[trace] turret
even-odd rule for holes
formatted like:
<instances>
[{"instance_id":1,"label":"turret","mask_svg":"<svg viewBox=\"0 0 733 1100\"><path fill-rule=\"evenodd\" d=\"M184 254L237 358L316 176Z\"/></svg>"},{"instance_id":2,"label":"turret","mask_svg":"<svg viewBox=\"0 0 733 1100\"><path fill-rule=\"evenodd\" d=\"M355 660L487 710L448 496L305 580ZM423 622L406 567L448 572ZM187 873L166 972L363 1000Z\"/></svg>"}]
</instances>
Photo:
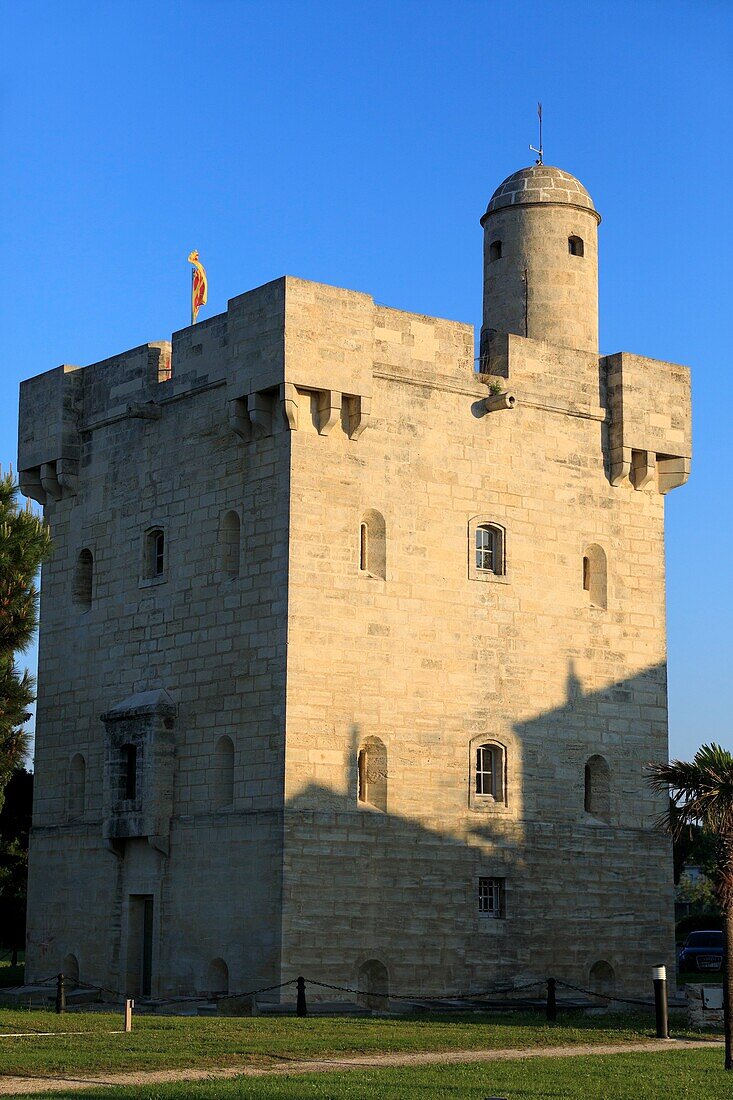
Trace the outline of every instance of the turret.
<instances>
[{"instance_id":1,"label":"turret","mask_svg":"<svg viewBox=\"0 0 733 1100\"><path fill-rule=\"evenodd\" d=\"M598 294L597 227L601 220L586 189L577 179L557 168L540 164L522 169L506 179L496 190L481 221L484 231L484 278L482 356L487 347L489 329L598 353Z\"/></svg>"}]
</instances>

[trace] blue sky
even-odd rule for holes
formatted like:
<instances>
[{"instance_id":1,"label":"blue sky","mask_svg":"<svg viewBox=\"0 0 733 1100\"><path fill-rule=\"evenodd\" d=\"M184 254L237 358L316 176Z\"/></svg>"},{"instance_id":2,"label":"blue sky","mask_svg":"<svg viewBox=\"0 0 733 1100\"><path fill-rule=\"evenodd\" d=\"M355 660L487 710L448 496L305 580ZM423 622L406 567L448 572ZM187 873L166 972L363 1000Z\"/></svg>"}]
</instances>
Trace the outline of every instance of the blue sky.
<instances>
[{"instance_id":1,"label":"blue sky","mask_svg":"<svg viewBox=\"0 0 733 1100\"><path fill-rule=\"evenodd\" d=\"M64 362L87 364L146 341L165 338L188 322L189 249L198 248L209 272L210 298L202 317L224 310L228 298L285 273L362 290L395 307L480 323L482 239L478 220L493 189L506 175L533 160L537 99L544 100L546 160L579 176L601 210L601 347L604 354L624 349L693 366L695 452L691 482L666 498L671 752L683 756L713 737L730 747L731 508L728 393L733 237L729 200L731 174L733 5L708 2L466 2L240 2L10 3L3 1L0 81L0 243L3 259L0 461L15 461L18 381Z\"/></svg>"}]
</instances>

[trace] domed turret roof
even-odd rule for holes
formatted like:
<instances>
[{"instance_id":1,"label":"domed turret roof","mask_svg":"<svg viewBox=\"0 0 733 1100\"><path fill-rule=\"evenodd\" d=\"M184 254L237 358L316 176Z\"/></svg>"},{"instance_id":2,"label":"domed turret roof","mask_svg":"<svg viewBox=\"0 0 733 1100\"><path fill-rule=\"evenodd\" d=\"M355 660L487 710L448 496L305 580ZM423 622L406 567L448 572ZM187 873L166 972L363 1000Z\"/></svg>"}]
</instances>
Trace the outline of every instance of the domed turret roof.
<instances>
[{"instance_id":1,"label":"domed turret roof","mask_svg":"<svg viewBox=\"0 0 733 1100\"><path fill-rule=\"evenodd\" d=\"M584 186L573 176L556 167L542 164L536 164L530 167L523 168L509 176L495 191L488 205L485 216L501 208L520 204L553 203L560 203L585 209L594 213L600 222L600 217L595 210L592 198Z\"/></svg>"}]
</instances>

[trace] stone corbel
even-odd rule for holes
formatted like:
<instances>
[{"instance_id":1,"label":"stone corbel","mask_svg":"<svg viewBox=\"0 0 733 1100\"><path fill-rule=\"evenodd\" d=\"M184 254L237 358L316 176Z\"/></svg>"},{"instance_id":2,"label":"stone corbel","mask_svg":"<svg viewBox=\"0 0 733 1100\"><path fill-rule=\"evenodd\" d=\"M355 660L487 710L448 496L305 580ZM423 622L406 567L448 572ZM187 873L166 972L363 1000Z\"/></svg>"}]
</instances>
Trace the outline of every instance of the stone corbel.
<instances>
[{"instance_id":1,"label":"stone corbel","mask_svg":"<svg viewBox=\"0 0 733 1100\"><path fill-rule=\"evenodd\" d=\"M331 390L327 390L320 393L319 404L319 434L323 436L328 435L335 425L339 422L341 414L342 396L342 392Z\"/></svg>"},{"instance_id":2,"label":"stone corbel","mask_svg":"<svg viewBox=\"0 0 733 1100\"><path fill-rule=\"evenodd\" d=\"M658 482L659 492L664 495L670 490L685 484L689 476L691 462L689 458L674 456L657 456Z\"/></svg>"},{"instance_id":3,"label":"stone corbel","mask_svg":"<svg viewBox=\"0 0 733 1100\"><path fill-rule=\"evenodd\" d=\"M261 437L272 434L272 401L270 395L266 393L250 393L247 398L247 410L255 435Z\"/></svg>"},{"instance_id":4,"label":"stone corbel","mask_svg":"<svg viewBox=\"0 0 733 1100\"><path fill-rule=\"evenodd\" d=\"M619 486L628 478L631 470L631 448L621 447L616 447L611 449L610 460L610 481L613 486Z\"/></svg>"},{"instance_id":5,"label":"stone corbel","mask_svg":"<svg viewBox=\"0 0 733 1100\"><path fill-rule=\"evenodd\" d=\"M251 429L251 424L247 412L246 400L238 398L228 401L228 422L231 429L236 434L245 442L249 442L252 434Z\"/></svg>"},{"instance_id":6,"label":"stone corbel","mask_svg":"<svg viewBox=\"0 0 733 1100\"><path fill-rule=\"evenodd\" d=\"M371 398L363 396L349 397L348 435L351 440L358 440L360 436L367 426L369 420L371 408Z\"/></svg>"},{"instance_id":7,"label":"stone corbel","mask_svg":"<svg viewBox=\"0 0 733 1100\"><path fill-rule=\"evenodd\" d=\"M280 399L284 418L288 428L293 431L298 430L299 420L299 414L298 393L296 387L293 383L286 382L281 384L280 389Z\"/></svg>"},{"instance_id":8,"label":"stone corbel","mask_svg":"<svg viewBox=\"0 0 733 1100\"><path fill-rule=\"evenodd\" d=\"M635 489L640 490L654 484L656 477L656 456L654 452L637 450L632 450L630 478Z\"/></svg>"},{"instance_id":9,"label":"stone corbel","mask_svg":"<svg viewBox=\"0 0 733 1100\"><path fill-rule=\"evenodd\" d=\"M46 494L54 500L59 500L62 495L62 489L57 476L55 463L43 463L40 468L40 478L42 487Z\"/></svg>"},{"instance_id":10,"label":"stone corbel","mask_svg":"<svg viewBox=\"0 0 733 1100\"><path fill-rule=\"evenodd\" d=\"M39 469L37 468L19 472L19 487L24 496L31 498L41 505L45 505L47 500L47 495L42 486Z\"/></svg>"},{"instance_id":11,"label":"stone corbel","mask_svg":"<svg viewBox=\"0 0 733 1100\"><path fill-rule=\"evenodd\" d=\"M56 465L56 474L58 482L63 492L72 495L76 495L78 484L78 463L70 459L58 459Z\"/></svg>"},{"instance_id":12,"label":"stone corbel","mask_svg":"<svg viewBox=\"0 0 733 1100\"><path fill-rule=\"evenodd\" d=\"M162 835L154 835L150 834L147 836L148 846L161 853L165 856L168 857L170 853L170 841L168 836Z\"/></svg>"}]
</instances>

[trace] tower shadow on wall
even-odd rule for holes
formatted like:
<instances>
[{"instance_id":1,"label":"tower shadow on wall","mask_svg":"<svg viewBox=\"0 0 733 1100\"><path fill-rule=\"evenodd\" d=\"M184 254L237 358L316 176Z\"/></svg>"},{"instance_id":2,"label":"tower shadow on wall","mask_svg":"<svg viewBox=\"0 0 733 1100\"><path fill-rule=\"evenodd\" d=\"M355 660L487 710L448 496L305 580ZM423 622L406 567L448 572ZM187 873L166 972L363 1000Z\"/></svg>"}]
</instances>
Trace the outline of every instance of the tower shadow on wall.
<instances>
[{"instance_id":1,"label":"tower shadow on wall","mask_svg":"<svg viewBox=\"0 0 733 1100\"><path fill-rule=\"evenodd\" d=\"M283 885L284 964L307 969L313 979L355 988L373 961L384 968L392 994L446 995L545 979L549 973L585 987L595 973L611 973L615 990L646 992L645 974L659 959L674 963L671 845L652 825L663 805L645 784L645 765L652 759L666 759L666 678L663 664L595 691L585 692L570 662L564 704L513 727L523 756L518 788L508 790L508 809L514 799L522 806L521 815L496 817L469 810L469 774L464 778L454 829L441 829L433 817L420 820L394 813L394 759L388 761L387 812L359 804L357 754L361 739L352 733L349 766L352 789L347 793L313 781L287 803L285 813L286 866ZM505 915L495 920L478 912L478 878L500 878L505 884ZM589 791L589 761L604 774Z\"/></svg>"}]
</instances>

